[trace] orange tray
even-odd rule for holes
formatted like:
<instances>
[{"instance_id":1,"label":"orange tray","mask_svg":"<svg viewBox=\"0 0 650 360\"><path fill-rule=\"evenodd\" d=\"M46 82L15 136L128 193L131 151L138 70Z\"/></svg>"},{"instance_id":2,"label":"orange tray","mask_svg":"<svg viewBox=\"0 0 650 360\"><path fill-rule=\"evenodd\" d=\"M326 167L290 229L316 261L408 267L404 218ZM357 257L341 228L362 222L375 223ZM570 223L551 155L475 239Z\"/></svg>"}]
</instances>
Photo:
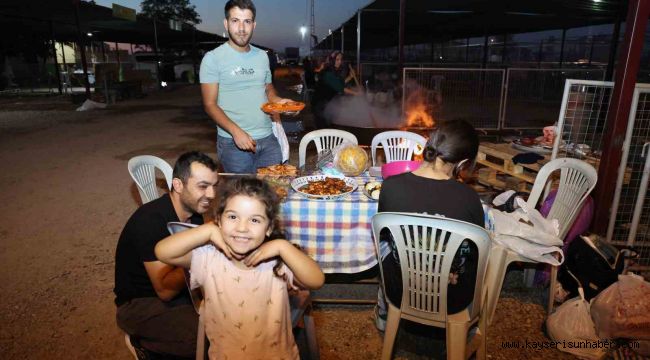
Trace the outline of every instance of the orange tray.
<instances>
[{"instance_id":1,"label":"orange tray","mask_svg":"<svg viewBox=\"0 0 650 360\"><path fill-rule=\"evenodd\" d=\"M300 102L296 102L292 101L285 103L267 103L263 104L261 108L263 112L270 113L279 113L294 112L298 112L304 109L306 103Z\"/></svg>"}]
</instances>

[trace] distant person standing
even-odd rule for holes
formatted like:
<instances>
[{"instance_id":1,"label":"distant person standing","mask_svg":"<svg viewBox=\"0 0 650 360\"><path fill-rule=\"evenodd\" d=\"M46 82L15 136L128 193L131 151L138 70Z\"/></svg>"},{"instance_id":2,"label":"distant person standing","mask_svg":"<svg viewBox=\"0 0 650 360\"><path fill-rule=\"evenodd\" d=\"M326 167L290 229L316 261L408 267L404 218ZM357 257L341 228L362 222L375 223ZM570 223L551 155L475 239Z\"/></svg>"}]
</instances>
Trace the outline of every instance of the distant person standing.
<instances>
[{"instance_id":1,"label":"distant person standing","mask_svg":"<svg viewBox=\"0 0 650 360\"><path fill-rule=\"evenodd\" d=\"M277 139L272 132L271 118L261 110L261 106L268 101L282 103L291 100L278 97L272 83L272 79L268 56L263 50L250 45L255 23L256 9L251 0L231 0L226 3L224 24L229 36L228 41L205 55L200 66L200 78L203 104L206 112L217 125L217 155L226 172L239 173L255 173L257 168L282 163L282 152Z\"/></svg>"}]
</instances>

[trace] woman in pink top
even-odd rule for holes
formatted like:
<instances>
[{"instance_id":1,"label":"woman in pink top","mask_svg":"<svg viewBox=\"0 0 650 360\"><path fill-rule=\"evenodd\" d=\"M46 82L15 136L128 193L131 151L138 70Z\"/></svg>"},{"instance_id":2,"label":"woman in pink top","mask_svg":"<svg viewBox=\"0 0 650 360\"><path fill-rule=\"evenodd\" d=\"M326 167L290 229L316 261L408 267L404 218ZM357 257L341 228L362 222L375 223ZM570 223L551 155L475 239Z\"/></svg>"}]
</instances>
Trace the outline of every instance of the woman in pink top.
<instances>
[{"instance_id":1,"label":"woman in pink top","mask_svg":"<svg viewBox=\"0 0 650 360\"><path fill-rule=\"evenodd\" d=\"M233 180L220 189L220 202L215 212L215 221L168 237L157 244L155 251L161 262L190 268L192 288L202 287L204 293L206 334L211 344L209 351L209 359L299 359L299 353L292 334L288 290L297 286L308 289L318 289L323 285L324 276L317 263L280 236L278 199L272 189L263 181L249 177Z\"/></svg>"}]
</instances>

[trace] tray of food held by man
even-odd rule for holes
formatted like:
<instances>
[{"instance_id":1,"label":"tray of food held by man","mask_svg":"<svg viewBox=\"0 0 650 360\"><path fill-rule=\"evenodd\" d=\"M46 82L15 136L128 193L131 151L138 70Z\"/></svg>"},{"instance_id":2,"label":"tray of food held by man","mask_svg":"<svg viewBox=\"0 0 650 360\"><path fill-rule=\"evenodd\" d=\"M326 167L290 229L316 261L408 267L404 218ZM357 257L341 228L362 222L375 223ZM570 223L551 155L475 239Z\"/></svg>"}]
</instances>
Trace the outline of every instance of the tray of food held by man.
<instances>
[{"instance_id":1,"label":"tray of food held by man","mask_svg":"<svg viewBox=\"0 0 650 360\"><path fill-rule=\"evenodd\" d=\"M357 189L357 183L353 178L343 177L332 177L324 175L316 175L312 176L307 176L294 179L291 183L291 187L299 194L309 199L324 200L337 199L351 193Z\"/></svg>"},{"instance_id":2,"label":"tray of food held by man","mask_svg":"<svg viewBox=\"0 0 650 360\"><path fill-rule=\"evenodd\" d=\"M281 113L296 114L304 109L306 103L294 101L287 101L289 102L278 103L268 102L262 105L261 110L267 113Z\"/></svg>"}]
</instances>

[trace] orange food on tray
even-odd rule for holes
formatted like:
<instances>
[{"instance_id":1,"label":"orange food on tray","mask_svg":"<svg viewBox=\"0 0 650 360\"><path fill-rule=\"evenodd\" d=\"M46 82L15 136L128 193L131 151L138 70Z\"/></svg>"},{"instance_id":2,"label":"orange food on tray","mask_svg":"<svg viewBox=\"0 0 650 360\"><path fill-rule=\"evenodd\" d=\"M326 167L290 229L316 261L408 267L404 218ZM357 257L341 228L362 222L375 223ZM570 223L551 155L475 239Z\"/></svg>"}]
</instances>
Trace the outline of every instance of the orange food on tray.
<instances>
[{"instance_id":1,"label":"orange food on tray","mask_svg":"<svg viewBox=\"0 0 650 360\"><path fill-rule=\"evenodd\" d=\"M296 112L298 112L304 109L306 103L300 102L291 101L284 103L265 103L261 108L264 112L271 113Z\"/></svg>"}]
</instances>

